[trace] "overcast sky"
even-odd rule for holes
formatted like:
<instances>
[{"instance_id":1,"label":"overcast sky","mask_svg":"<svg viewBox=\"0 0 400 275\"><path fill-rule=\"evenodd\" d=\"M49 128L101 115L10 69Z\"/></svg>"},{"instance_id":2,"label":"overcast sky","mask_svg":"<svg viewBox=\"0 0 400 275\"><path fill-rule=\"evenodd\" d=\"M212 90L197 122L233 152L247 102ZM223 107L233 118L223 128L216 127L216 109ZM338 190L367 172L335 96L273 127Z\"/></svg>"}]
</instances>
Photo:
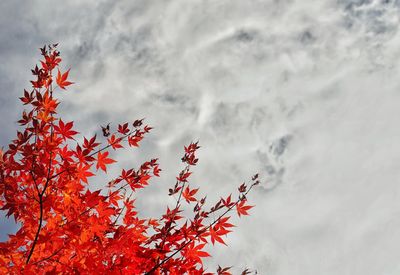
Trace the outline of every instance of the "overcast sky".
<instances>
[{"instance_id":1,"label":"overcast sky","mask_svg":"<svg viewBox=\"0 0 400 275\"><path fill-rule=\"evenodd\" d=\"M53 1L0 1L0 112L1 120L0 143L3 147L14 137L21 108L17 98L29 86L30 70L40 59L38 48L47 43L60 43L64 69L71 68L70 79L77 83L61 95L60 116L75 121L77 130L89 136L99 130L99 124L125 122L144 117L154 129L139 149L121 156L121 165L137 165L143 160L159 156L163 172L161 178L138 196L138 206L144 216L161 214L168 200L167 191L181 167L182 146L200 139L199 165L194 171L193 184L201 187L203 194L209 193L210 201L230 192L256 172L261 174L263 186L255 190L249 198L256 206L249 217L236 221L238 226L228 239L229 247L216 246L210 250L214 257L208 264L212 270L217 264L239 268L247 266L260 274L279 275L313 274L352 275L400 274L400 147L399 143L400 91L400 0L300 0L190 0L64 1L57 4ZM16 228L2 217L0 236L2 240Z\"/></svg>"}]
</instances>

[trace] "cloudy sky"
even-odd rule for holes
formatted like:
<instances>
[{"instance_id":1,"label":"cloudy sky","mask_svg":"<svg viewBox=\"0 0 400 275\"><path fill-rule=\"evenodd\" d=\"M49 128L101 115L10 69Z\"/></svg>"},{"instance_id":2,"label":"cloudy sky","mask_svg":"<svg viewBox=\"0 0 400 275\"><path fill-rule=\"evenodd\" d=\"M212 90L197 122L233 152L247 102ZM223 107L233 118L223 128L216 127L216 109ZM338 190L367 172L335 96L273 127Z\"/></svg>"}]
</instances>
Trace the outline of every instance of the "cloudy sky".
<instances>
[{"instance_id":1,"label":"cloudy sky","mask_svg":"<svg viewBox=\"0 0 400 275\"><path fill-rule=\"evenodd\" d=\"M74 122L82 134L90 135L99 130L99 124L125 122L144 117L155 129L138 150L121 156L121 164L137 165L143 160L159 156L163 176L139 196L138 205L143 215L159 215L168 203L167 192L181 166L180 159L183 145L198 139L202 147L199 153L200 161L194 172L193 183L209 194L210 201L234 190L237 185L259 172L263 183L248 199L256 205L251 216L236 221L238 226L228 239L229 246L211 248L214 257L208 264L212 270L218 263L227 266L234 265L237 271L246 266L263 274L277 275L340 274L400 274L400 146L398 142L400 135L400 1L396 0L190 0L64 1L61 5L51 1L15 1L0 1L0 114L1 118L0 145L6 145L15 134L18 117L22 109L17 99L25 88L29 88L30 70L39 59L38 48L47 43L59 42L65 69L71 68L70 78L77 83L62 95L61 115ZM0 230L1 239L15 230L15 225L1 217Z\"/></svg>"}]
</instances>

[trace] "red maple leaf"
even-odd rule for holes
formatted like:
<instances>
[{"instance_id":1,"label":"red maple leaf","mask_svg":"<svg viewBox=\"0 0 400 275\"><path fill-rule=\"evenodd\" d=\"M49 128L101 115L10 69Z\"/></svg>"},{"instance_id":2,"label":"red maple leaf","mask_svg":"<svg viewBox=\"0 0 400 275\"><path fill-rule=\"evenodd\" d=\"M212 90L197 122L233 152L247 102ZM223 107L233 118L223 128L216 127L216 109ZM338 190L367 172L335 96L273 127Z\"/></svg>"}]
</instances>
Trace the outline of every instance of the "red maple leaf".
<instances>
[{"instance_id":1,"label":"red maple leaf","mask_svg":"<svg viewBox=\"0 0 400 275\"><path fill-rule=\"evenodd\" d=\"M59 125L54 125L54 130L55 128L56 133L58 133L62 136L64 140L69 139L73 139L73 137L71 136L78 134L78 132L73 130L71 130L73 126L73 121L67 123L65 124L60 118L59 123Z\"/></svg>"},{"instance_id":2,"label":"red maple leaf","mask_svg":"<svg viewBox=\"0 0 400 275\"><path fill-rule=\"evenodd\" d=\"M94 176L94 174L89 170L91 166L92 165L83 165L82 163L78 165L77 169L77 173L78 179L82 180L83 182L88 183L87 178L87 177Z\"/></svg>"},{"instance_id":3,"label":"red maple leaf","mask_svg":"<svg viewBox=\"0 0 400 275\"><path fill-rule=\"evenodd\" d=\"M97 160L96 169L101 169L105 172L107 172L106 165L111 164L115 162L117 162L116 161L110 158L107 158L109 154L109 152L105 151L107 152L103 152L105 153L98 152Z\"/></svg>"},{"instance_id":4,"label":"red maple leaf","mask_svg":"<svg viewBox=\"0 0 400 275\"><path fill-rule=\"evenodd\" d=\"M63 75L58 68L58 73L56 79L56 81L59 87L65 90L65 87L70 85L74 83L74 82L67 81L67 80L69 73L70 69L68 69Z\"/></svg>"},{"instance_id":5,"label":"red maple leaf","mask_svg":"<svg viewBox=\"0 0 400 275\"><path fill-rule=\"evenodd\" d=\"M194 189L190 190L189 187L186 187L182 193L182 195L188 203L192 202L197 201L195 197L194 196L197 192L200 189Z\"/></svg>"},{"instance_id":6,"label":"red maple leaf","mask_svg":"<svg viewBox=\"0 0 400 275\"><path fill-rule=\"evenodd\" d=\"M115 150L119 148L123 148L123 146L119 143L123 140L120 138L116 138L116 137L114 134L109 138L107 140L110 146Z\"/></svg>"},{"instance_id":7,"label":"red maple leaf","mask_svg":"<svg viewBox=\"0 0 400 275\"><path fill-rule=\"evenodd\" d=\"M242 200L237 204L236 205L236 209L239 216L240 217L242 215L249 215L247 211L254 207L254 206L245 205L246 201L244 198L243 200Z\"/></svg>"},{"instance_id":8,"label":"red maple leaf","mask_svg":"<svg viewBox=\"0 0 400 275\"><path fill-rule=\"evenodd\" d=\"M125 135L129 133L130 131L128 127L128 123L124 123L126 124L119 124L118 127L118 132Z\"/></svg>"}]
</instances>

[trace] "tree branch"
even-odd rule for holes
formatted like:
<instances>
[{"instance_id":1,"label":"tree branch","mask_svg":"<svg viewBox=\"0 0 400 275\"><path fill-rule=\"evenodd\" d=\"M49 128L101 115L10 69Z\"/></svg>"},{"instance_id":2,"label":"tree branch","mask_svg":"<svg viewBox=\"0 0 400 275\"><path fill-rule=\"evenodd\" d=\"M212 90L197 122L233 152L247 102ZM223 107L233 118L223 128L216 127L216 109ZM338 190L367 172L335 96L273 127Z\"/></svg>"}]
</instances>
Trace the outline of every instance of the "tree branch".
<instances>
[{"instance_id":1,"label":"tree branch","mask_svg":"<svg viewBox=\"0 0 400 275\"><path fill-rule=\"evenodd\" d=\"M42 228L43 220L43 197L50 181L50 175L52 163L52 151L50 151L49 155L48 174L47 172L46 182L41 192L40 193L39 188L34 177L33 177L33 173L32 170L30 171L37 189L39 200L39 205L40 209L39 220L38 228L36 232L34 240L33 240L31 248L26 261L26 264L28 264L33 253L38 240L39 235ZM53 114L51 114L51 119L50 138L50 142L52 142L53 138L53 131L54 127L53 120ZM50 84L50 96L52 99L52 87ZM36 133L35 140L35 144L36 142L36 138L37 134ZM33 168L33 164L32 162L32 166Z\"/></svg>"},{"instance_id":2,"label":"tree branch","mask_svg":"<svg viewBox=\"0 0 400 275\"><path fill-rule=\"evenodd\" d=\"M213 222L205 228L197 233L193 238L188 241L187 241L181 246L172 254L159 263L155 265L152 269L147 272L144 273L144 275L149 275L151 274L168 261L174 256L178 253L184 248L195 240L202 234L206 232L211 227L215 224L223 217L229 212L241 201L246 198L247 194L248 194L255 184L253 183L248 190L244 195L240 195L239 199L230 207L224 212Z\"/></svg>"},{"instance_id":3,"label":"tree branch","mask_svg":"<svg viewBox=\"0 0 400 275\"><path fill-rule=\"evenodd\" d=\"M41 231L43 219L43 200L41 195L40 194L39 199L40 212L39 217L39 223L38 228L36 232L35 237L33 242L29 253L26 262L26 264L28 264L33 253L39 236L40 231Z\"/></svg>"}]
</instances>

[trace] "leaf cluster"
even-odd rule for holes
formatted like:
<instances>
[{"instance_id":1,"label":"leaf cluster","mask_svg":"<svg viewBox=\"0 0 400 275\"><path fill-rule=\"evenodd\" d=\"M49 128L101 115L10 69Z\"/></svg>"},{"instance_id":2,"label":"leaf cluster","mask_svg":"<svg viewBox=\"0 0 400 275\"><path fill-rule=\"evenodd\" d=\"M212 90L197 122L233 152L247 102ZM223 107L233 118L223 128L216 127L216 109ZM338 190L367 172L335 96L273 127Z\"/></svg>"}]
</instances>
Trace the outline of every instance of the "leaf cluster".
<instances>
[{"instance_id":1,"label":"leaf cluster","mask_svg":"<svg viewBox=\"0 0 400 275\"><path fill-rule=\"evenodd\" d=\"M235 209L239 216L246 215L253 206L248 205L246 196L253 186L259 184L258 175L253 177L250 184L241 184L236 200L230 195L220 199L210 207L206 207L206 196L200 197L199 189L189 184L193 167L198 164L197 151L200 147L196 141L184 147L183 163L185 168L177 175L175 184L169 189L169 195L176 197L176 204L166 209L165 214L160 217L140 218L135 207L136 191L146 187L153 177L159 177L161 170L157 159L150 159L139 166L121 169L118 175L108 182L103 189L91 191L90 178L107 172L107 168L116 163L116 152L139 146L140 141L153 129L141 119L122 123L114 129L109 124L101 129L99 138L96 133L89 137L83 137L83 143L74 138L80 133L74 129L74 121L65 121L58 116L57 109L60 103L55 94L64 91L73 83L68 79L70 70L62 73L60 69L61 58L56 44L41 48L42 61L31 71L35 79L31 81L32 89L25 92L20 99L26 107L18 122L21 128L6 150L0 150L0 207L8 217L13 217L22 227L14 234L10 235L8 240L0 243L0 273L7 274L209 274L203 265L203 258L211 256L206 250L208 245L217 243L226 244L224 239L234 226L231 222L231 214ZM218 267L217 274L229 274L229 268ZM185 214L184 206L193 209L191 214Z\"/></svg>"}]
</instances>

